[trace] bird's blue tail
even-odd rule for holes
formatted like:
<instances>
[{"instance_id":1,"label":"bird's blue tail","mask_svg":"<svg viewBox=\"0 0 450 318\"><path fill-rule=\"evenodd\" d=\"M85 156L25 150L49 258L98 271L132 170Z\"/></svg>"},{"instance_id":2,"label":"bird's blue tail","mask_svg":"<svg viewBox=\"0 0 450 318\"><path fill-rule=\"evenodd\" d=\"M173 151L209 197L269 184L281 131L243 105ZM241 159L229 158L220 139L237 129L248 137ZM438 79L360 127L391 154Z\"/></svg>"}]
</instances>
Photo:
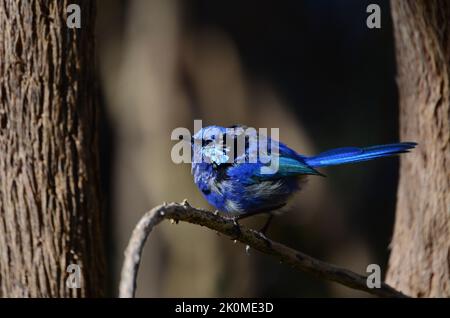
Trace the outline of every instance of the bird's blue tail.
<instances>
[{"instance_id":1,"label":"bird's blue tail","mask_svg":"<svg viewBox=\"0 0 450 318\"><path fill-rule=\"evenodd\" d=\"M351 163L353 163L370 160L374 159L408 152L417 145L417 143L411 142L404 142L402 143L388 144L362 148L356 147L351 147L339 148L324 152L318 155L310 157L306 157L305 161L309 166L314 168Z\"/></svg>"}]
</instances>

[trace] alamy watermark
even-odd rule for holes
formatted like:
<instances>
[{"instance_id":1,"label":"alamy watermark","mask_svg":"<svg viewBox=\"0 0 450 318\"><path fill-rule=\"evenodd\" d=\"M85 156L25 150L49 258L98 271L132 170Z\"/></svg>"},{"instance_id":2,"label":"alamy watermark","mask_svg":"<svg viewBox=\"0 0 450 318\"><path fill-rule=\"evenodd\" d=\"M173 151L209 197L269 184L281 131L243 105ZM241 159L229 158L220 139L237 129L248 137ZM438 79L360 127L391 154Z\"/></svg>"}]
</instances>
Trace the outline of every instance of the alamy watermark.
<instances>
[{"instance_id":1,"label":"alamy watermark","mask_svg":"<svg viewBox=\"0 0 450 318\"><path fill-rule=\"evenodd\" d=\"M184 163L210 163L215 165L241 163L261 163L260 174L273 174L277 172L279 167L279 128L270 128L270 139L267 128L259 128L258 131L252 127L236 127L222 128L212 126L202 129L202 120L194 120L194 131L196 132L193 136L188 128L182 127L175 128L172 132L171 139L180 141L172 147L171 156L172 161L177 164Z\"/></svg>"},{"instance_id":2,"label":"alamy watermark","mask_svg":"<svg viewBox=\"0 0 450 318\"><path fill-rule=\"evenodd\" d=\"M381 288L381 269L379 265L377 264L370 264L367 266L366 273L370 273L367 278L366 280L366 284L368 288L372 289L377 288Z\"/></svg>"},{"instance_id":3,"label":"alamy watermark","mask_svg":"<svg viewBox=\"0 0 450 318\"><path fill-rule=\"evenodd\" d=\"M72 29L77 28L81 28L81 9L79 5L75 4L69 4L66 9L67 16L66 23L67 27Z\"/></svg>"},{"instance_id":4,"label":"alamy watermark","mask_svg":"<svg viewBox=\"0 0 450 318\"><path fill-rule=\"evenodd\" d=\"M369 4L366 9L366 13L370 13L366 20L366 24L369 29L375 29L373 28L380 29L381 27L381 9L379 5L377 4Z\"/></svg>"},{"instance_id":5,"label":"alamy watermark","mask_svg":"<svg viewBox=\"0 0 450 318\"><path fill-rule=\"evenodd\" d=\"M81 288L81 284L82 274L80 266L76 264L71 264L67 266L66 272L69 273L69 274L66 280L66 287L72 289L76 289Z\"/></svg>"}]
</instances>

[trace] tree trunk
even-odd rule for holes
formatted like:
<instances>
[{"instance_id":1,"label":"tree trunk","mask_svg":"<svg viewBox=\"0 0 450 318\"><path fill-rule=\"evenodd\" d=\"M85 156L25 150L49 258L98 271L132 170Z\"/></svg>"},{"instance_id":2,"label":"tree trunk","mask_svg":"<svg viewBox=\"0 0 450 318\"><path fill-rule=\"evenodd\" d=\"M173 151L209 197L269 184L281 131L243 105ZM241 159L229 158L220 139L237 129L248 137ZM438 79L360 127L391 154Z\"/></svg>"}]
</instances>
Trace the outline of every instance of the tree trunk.
<instances>
[{"instance_id":1,"label":"tree trunk","mask_svg":"<svg viewBox=\"0 0 450 318\"><path fill-rule=\"evenodd\" d=\"M401 165L396 220L387 277L387 282L407 294L418 297L450 297L450 193L449 189L450 177L450 130L449 126L450 92L449 84L450 72L450 4L447 0L419 1L392 0L391 4L395 34L400 105L401 140L419 142L418 148L408 155L402 156Z\"/></svg>"},{"instance_id":2,"label":"tree trunk","mask_svg":"<svg viewBox=\"0 0 450 318\"><path fill-rule=\"evenodd\" d=\"M95 2L88 0L70 1L0 0L0 297L89 297L101 296L103 289L104 265L100 219L97 144L97 127L94 76L94 40ZM81 8L81 29L69 29L66 24L66 6L76 2ZM65 283L69 275L66 268L71 264L79 265L81 272L80 288L68 288Z\"/></svg>"}]
</instances>

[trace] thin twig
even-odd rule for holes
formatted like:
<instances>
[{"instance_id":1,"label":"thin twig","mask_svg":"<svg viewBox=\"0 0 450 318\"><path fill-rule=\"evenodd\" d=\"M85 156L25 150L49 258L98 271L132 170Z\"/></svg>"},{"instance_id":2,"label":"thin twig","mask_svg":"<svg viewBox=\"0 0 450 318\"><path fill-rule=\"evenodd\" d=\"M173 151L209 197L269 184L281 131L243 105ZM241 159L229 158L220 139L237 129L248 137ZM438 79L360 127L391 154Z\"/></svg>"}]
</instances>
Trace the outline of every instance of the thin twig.
<instances>
[{"instance_id":1,"label":"thin twig","mask_svg":"<svg viewBox=\"0 0 450 318\"><path fill-rule=\"evenodd\" d=\"M282 262L302 271L310 273L320 278L336 282L349 287L382 297L398 297L402 298L407 296L384 283L378 288L368 288L367 283L367 277L358 274L351 271L316 259L310 256L269 239L259 232L238 225L232 220L210 212L192 207L185 200L182 204L174 203L160 205L145 214L138 223L133 232L125 252L125 258L122 269L119 290L119 297L125 298L134 297L136 289L136 280L141 258L142 251L147 238L153 228L165 219L187 222L204 226L228 236L247 245L260 252L274 256Z\"/></svg>"}]
</instances>

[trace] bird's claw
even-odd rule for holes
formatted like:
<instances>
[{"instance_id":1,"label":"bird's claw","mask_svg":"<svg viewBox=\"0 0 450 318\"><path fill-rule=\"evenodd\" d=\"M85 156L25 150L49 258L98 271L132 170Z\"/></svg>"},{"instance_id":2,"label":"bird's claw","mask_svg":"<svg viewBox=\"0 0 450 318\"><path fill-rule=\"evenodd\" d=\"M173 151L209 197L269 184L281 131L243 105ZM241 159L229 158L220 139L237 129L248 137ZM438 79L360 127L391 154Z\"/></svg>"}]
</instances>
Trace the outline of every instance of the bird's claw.
<instances>
[{"instance_id":1,"label":"bird's claw","mask_svg":"<svg viewBox=\"0 0 450 318\"><path fill-rule=\"evenodd\" d=\"M272 244L271 240L264 235L262 235L262 238L265 243L267 247L271 247L272 245Z\"/></svg>"},{"instance_id":2,"label":"bird's claw","mask_svg":"<svg viewBox=\"0 0 450 318\"><path fill-rule=\"evenodd\" d=\"M265 244L269 247L271 247L272 244L270 239L264 234L266 233L260 232L256 232L255 234L262 240L263 240Z\"/></svg>"},{"instance_id":3,"label":"bird's claw","mask_svg":"<svg viewBox=\"0 0 450 318\"><path fill-rule=\"evenodd\" d=\"M235 242L241 235L241 229L237 218L233 218L232 220L233 224L233 230L234 234L233 239Z\"/></svg>"}]
</instances>

